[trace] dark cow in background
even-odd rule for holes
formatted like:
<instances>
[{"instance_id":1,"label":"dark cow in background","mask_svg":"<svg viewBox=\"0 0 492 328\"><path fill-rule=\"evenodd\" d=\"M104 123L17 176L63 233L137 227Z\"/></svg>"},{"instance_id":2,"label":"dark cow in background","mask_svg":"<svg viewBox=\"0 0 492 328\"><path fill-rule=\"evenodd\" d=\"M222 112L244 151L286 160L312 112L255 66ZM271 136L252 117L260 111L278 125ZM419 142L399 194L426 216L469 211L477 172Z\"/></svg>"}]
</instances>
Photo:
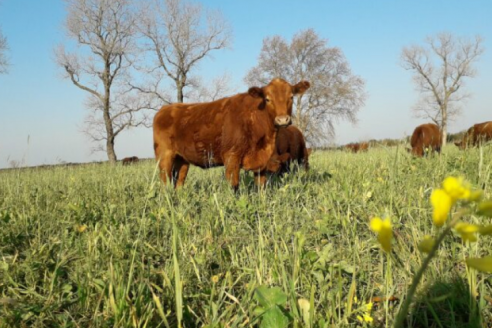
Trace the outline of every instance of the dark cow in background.
<instances>
[{"instance_id":1,"label":"dark cow in background","mask_svg":"<svg viewBox=\"0 0 492 328\"><path fill-rule=\"evenodd\" d=\"M416 156L423 157L426 152L426 149L440 153L441 149L442 141L442 136L440 128L436 124L430 123L428 124L423 124L416 127L413 133L410 141L411 145L411 150L406 149L412 154Z\"/></svg>"},{"instance_id":2,"label":"dark cow in background","mask_svg":"<svg viewBox=\"0 0 492 328\"><path fill-rule=\"evenodd\" d=\"M296 127L291 125L287 127L279 129L276 138L276 153L280 156L285 156L287 153L288 157L284 161L285 157L280 157L281 164L278 172L269 169L270 172L277 173L282 175L290 171L290 165L296 161L299 166L303 165L306 171L309 170L309 156L311 152L311 149L307 148L303 133Z\"/></svg>"},{"instance_id":3,"label":"dark cow in background","mask_svg":"<svg viewBox=\"0 0 492 328\"><path fill-rule=\"evenodd\" d=\"M131 156L133 157L127 157L122 160L122 165L127 166L125 165L129 165L133 163L137 163L139 160L140 159L136 156Z\"/></svg>"},{"instance_id":4,"label":"dark cow in background","mask_svg":"<svg viewBox=\"0 0 492 328\"><path fill-rule=\"evenodd\" d=\"M489 122L485 122L473 125L465 134L461 142L455 142L455 145L461 149L465 149L470 146L477 146L485 142L492 140L492 121L487 121Z\"/></svg>"},{"instance_id":5,"label":"dark cow in background","mask_svg":"<svg viewBox=\"0 0 492 328\"><path fill-rule=\"evenodd\" d=\"M346 145L345 148L355 153L364 151L368 151L369 145L367 142L363 142L361 143L351 143Z\"/></svg>"},{"instance_id":6,"label":"dark cow in background","mask_svg":"<svg viewBox=\"0 0 492 328\"><path fill-rule=\"evenodd\" d=\"M264 185L266 181L267 166L275 150L275 142L278 128L288 126L291 122L292 107L294 96L305 92L310 86L309 82L302 81L293 86L281 79L275 79L263 87L251 87L248 92L206 103L190 104L179 103L163 106L154 118L153 127L154 150L161 171L160 176L164 182L173 181L175 188L184 184L190 164L205 168L224 165L227 178L234 190L238 190L240 169L254 171L257 184Z\"/></svg>"}]
</instances>

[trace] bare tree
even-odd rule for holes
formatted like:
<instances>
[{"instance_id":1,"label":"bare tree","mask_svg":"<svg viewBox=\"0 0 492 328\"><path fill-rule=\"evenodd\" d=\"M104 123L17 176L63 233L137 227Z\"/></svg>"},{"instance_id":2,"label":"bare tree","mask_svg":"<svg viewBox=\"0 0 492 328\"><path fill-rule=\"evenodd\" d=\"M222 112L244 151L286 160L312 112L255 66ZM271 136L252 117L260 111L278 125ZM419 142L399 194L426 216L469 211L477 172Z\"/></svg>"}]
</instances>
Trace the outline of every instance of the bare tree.
<instances>
[{"instance_id":1,"label":"bare tree","mask_svg":"<svg viewBox=\"0 0 492 328\"><path fill-rule=\"evenodd\" d=\"M91 111L85 122L85 131L94 142L104 144L101 148L106 150L109 161L114 164L117 160L114 147L116 138L123 130L144 124L148 118L140 112L148 106L144 103L146 99L137 98L127 87L127 82L130 78L131 58L136 48L135 44L136 40L136 16L130 0L66 0L68 14L65 25L65 29L69 37L77 42L77 52L67 52L62 44L55 51L57 64L64 69L64 77L70 79L74 85L88 93L87 106Z\"/></svg>"},{"instance_id":2,"label":"bare tree","mask_svg":"<svg viewBox=\"0 0 492 328\"><path fill-rule=\"evenodd\" d=\"M152 0L149 6L142 9L139 27L147 42L147 49L153 53L156 62L148 71L154 79L145 86L133 86L143 93L153 95L163 103L172 103L170 96L162 91L162 81L166 78L171 78L176 92L176 102L183 102L185 97L185 88L193 85L192 71L196 68L199 62L213 51L228 47L231 39L230 27L218 11L204 11L201 5L181 0Z\"/></svg>"},{"instance_id":3,"label":"bare tree","mask_svg":"<svg viewBox=\"0 0 492 328\"><path fill-rule=\"evenodd\" d=\"M249 85L258 85L266 84L275 77L279 77L291 82L307 80L311 82L311 88L304 94L298 97L294 103L294 124L303 131L306 138L311 144L321 144L327 141L335 135L334 124L337 120L346 119L352 122L356 122L356 114L365 101L364 82L360 77L352 74L349 65L342 52L339 48L327 46L327 40L320 38L314 30L308 29L295 34L290 44L278 35L264 39L258 65L251 69L245 78L245 82Z\"/></svg>"},{"instance_id":4,"label":"bare tree","mask_svg":"<svg viewBox=\"0 0 492 328\"><path fill-rule=\"evenodd\" d=\"M236 92L237 88L232 84L230 75L225 73L216 77L209 81L204 81L200 78L195 78L190 84L192 88L188 95L189 100L193 102L211 102L232 94Z\"/></svg>"},{"instance_id":5,"label":"bare tree","mask_svg":"<svg viewBox=\"0 0 492 328\"><path fill-rule=\"evenodd\" d=\"M448 121L458 116L461 111L460 103L471 95L463 91L464 79L476 76L476 71L473 66L483 52L482 39L478 36L472 39L459 38L449 33L441 33L436 36L426 38L426 47L415 45L403 48L401 58L403 68L414 72L413 78L417 90L422 94L419 102L414 108L417 116L430 119L440 126L442 131L442 139L443 147L446 143Z\"/></svg>"},{"instance_id":6,"label":"bare tree","mask_svg":"<svg viewBox=\"0 0 492 328\"><path fill-rule=\"evenodd\" d=\"M6 53L8 50L8 45L7 40L5 36L4 37L1 31L0 32L0 74L6 74L8 71L9 64Z\"/></svg>"}]
</instances>

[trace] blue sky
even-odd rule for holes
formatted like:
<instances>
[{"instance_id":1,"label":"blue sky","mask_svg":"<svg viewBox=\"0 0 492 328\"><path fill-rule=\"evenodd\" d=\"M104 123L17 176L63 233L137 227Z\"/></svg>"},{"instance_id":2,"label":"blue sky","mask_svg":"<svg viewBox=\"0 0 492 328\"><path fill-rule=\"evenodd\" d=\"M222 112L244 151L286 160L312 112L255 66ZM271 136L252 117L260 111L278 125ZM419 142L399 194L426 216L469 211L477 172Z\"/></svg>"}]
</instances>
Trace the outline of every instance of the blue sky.
<instances>
[{"instance_id":1,"label":"blue sky","mask_svg":"<svg viewBox=\"0 0 492 328\"><path fill-rule=\"evenodd\" d=\"M301 1L279 0L260 1L256 0L241 1L211 0L201 1L206 8L220 9L233 28L233 49L218 52L202 63L197 73L207 80L228 71L239 91L246 90L243 79L248 70L256 64L263 38L277 34L289 39L300 30L312 28L332 46L341 47L354 72L365 80L368 99L358 115L359 122L355 125L344 122L337 123L337 144L373 138L399 138L411 134L415 126L426 121L414 118L411 109L418 97L411 80L411 73L398 66L402 46L423 42L426 36L446 31L462 36L473 36L479 33L483 38L486 51L476 66L479 71L479 76L467 82L467 89L473 96L463 107L463 115L449 126L451 132L462 130L477 122L492 120L492 9L492 1L420 0L407 1L399 0ZM61 72L53 62L53 49L58 43L66 41L62 26L65 16L64 3L60 0L0 0L0 27L9 41L11 65L9 75L0 75L0 168L9 166L11 160L23 161L26 165L51 164L59 161L80 162L106 159L105 153L91 154L91 142L80 132L86 111L84 105L85 93L61 78ZM151 128L127 131L116 140L116 149L119 159L128 156L153 157Z\"/></svg>"}]
</instances>

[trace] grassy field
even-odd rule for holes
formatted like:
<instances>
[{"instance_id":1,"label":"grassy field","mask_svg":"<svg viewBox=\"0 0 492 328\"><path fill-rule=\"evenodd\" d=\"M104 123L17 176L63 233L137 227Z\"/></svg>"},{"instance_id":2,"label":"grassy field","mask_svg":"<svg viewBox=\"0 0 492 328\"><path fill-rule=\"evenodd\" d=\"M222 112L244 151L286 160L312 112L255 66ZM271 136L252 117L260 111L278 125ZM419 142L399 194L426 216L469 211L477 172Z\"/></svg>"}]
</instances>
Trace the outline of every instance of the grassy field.
<instances>
[{"instance_id":1,"label":"grassy field","mask_svg":"<svg viewBox=\"0 0 492 328\"><path fill-rule=\"evenodd\" d=\"M449 145L442 155L424 159L412 158L401 148L371 149L368 153L316 152L311 156L311 171L271 180L265 191L257 191L251 174L242 174L239 196L234 194L223 177L223 168L207 170L192 168L184 188L177 191L164 187L157 178L155 163L150 161L127 167L102 164L44 169L13 170L0 172L0 327L179 327L322 327L390 327L413 276L424 257L415 247L425 234L436 234L436 228L432 225L429 195L447 175L463 176L476 188L483 189L487 198L491 198L492 147L461 152ZM481 238L478 243L465 246L457 235L447 239L425 275L408 319L408 327L492 327L492 276L468 270L462 261L466 257L491 254L492 238ZM374 234L367 228L370 217L391 216L395 234L392 256L382 252ZM465 218L470 222L491 223L489 219L472 216ZM359 322L364 313L372 318L373 322Z\"/></svg>"}]
</instances>

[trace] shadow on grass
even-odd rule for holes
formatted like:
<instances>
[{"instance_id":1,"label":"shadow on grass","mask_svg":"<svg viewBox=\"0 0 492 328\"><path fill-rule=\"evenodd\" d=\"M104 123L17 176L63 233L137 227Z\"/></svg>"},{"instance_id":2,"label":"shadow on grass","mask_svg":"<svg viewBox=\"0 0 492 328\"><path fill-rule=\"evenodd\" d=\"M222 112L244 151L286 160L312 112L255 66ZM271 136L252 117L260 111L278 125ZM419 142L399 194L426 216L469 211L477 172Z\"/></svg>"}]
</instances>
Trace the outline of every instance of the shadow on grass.
<instances>
[{"instance_id":1,"label":"shadow on grass","mask_svg":"<svg viewBox=\"0 0 492 328\"><path fill-rule=\"evenodd\" d=\"M421 294L414 304L413 309L405 327L420 328L442 327L447 328L476 328L483 327L479 306L475 298L471 296L467 282L460 278L455 278L450 281L437 281L424 290L425 294Z\"/></svg>"}]
</instances>

